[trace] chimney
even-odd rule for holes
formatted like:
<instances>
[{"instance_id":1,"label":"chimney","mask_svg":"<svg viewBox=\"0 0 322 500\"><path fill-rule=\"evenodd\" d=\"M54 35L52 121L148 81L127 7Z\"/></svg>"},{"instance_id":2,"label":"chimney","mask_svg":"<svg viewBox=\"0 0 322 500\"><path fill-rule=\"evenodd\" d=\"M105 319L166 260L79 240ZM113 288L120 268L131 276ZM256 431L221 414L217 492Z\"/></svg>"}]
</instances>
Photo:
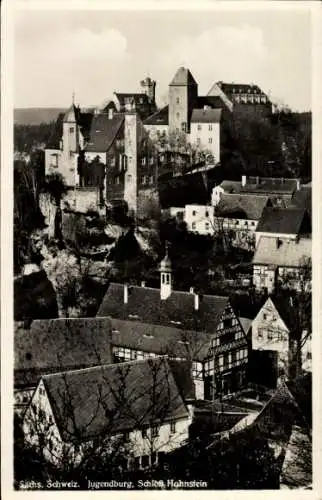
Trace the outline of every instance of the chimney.
<instances>
[{"instance_id":1,"label":"chimney","mask_svg":"<svg viewBox=\"0 0 322 500\"><path fill-rule=\"evenodd\" d=\"M245 187L247 179L246 175L242 175L242 177L241 181L242 187Z\"/></svg>"},{"instance_id":2,"label":"chimney","mask_svg":"<svg viewBox=\"0 0 322 500\"><path fill-rule=\"evenodd\" d=\"M190 287L189 293L192 294L194 294L194 287Z\"/></svg>"},{"instance_id":3,"label":"chimney","mask_svg":"<svg viewBox=\"0 0 322 500\"><path fill-rule=\"evenodd\" d=\"M145 281L141 281L141 286L143 289L146 285L146 282Z\"/></svg>"},{"instance_id":4,"label":"chimney","mask_svg":"<svg viewBox=\"0 0 322 500\"><path fill-rule=\"evenodd\" d=\"M198 311L199 309L199 295L195 293L194 296L194 307L195 311Z\"/></svg>"},{"instance_id":5,"label":"chimney","mask_svg":"<svg viewBox=\"0 0 322 500\"><path fill-rule=\"evenodd\" d=\"M124 304L127 304L128 302L128 284L126 284L128 283L124 284Z\"/></svg>"}]
</instances>

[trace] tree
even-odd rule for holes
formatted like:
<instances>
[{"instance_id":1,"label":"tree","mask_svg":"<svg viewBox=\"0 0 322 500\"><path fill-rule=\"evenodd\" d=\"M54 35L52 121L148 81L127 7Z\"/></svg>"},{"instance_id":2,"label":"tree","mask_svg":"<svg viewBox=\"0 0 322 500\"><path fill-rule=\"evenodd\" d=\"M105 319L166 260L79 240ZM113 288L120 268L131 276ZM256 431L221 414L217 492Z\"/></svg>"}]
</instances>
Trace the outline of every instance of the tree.
<instances>
[{"instance_id":1,"label":"tree","mask_svg":"<svg viewBox=\"0 0 322 500\"><path fill-rule=\"evenodd\" d=\"M61 202L64 195L68 190L63 177L60 173L54 173L46 175L43 186L42 191L45 193L47 193L50 199L55 205L56 209L55 216L55 226L54 235L57 240L62 240L61 223L62 218L61 209Z\"/></svg>"},{"instance_id":2,"label":"tree","mask_svg":"<svg viewBox=\"0 0 322 500\"><path fill-rule=\"evenodd\" d=\"M302 371L302 353L305 343L309 341L312 331L312 296L311 291L312 269L311 258L302 258L299 265L299 270L292 274L286 272L278 281L276 293L278 299L280 296L284 303L289 302L284 306L287 307L286 312L290 321L289 348L289 358L288 362L289 368L289 378L295 379L301 375Z\"/></svg>"}]
</instances>

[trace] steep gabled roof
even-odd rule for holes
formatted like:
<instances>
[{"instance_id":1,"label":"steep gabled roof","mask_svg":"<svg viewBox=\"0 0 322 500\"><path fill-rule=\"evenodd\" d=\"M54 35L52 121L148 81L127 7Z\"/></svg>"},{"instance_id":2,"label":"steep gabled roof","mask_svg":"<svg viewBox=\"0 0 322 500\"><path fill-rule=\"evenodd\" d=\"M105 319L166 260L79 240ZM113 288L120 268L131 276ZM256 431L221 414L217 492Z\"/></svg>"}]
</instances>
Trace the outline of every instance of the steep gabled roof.
<instances>
[{"instance_id":1,"label":"steep gabled roof","mask_svg":"<svg viewBox=\"0 0 322 500\"><path fill-rule=\"evenodd\" d=\"M98 311L97 316L100 317L109 316L113 318L124 319L136 319L142 322L151 324L167 326L174 326L178 325L186 330L201 331L214 333L217 327L223 312L229 304L229 298L209 295L200 296L199 303L199 310L195 312L194 305L194 295L187 292L172 291L171 295L165 300L160 300L160 290L153 288L133 286L129 287L128 294L128 303L124 305L124 288L122 284L111 283L108 289Z\"/></svg>"},{"instance_id":2,"label":"steep gabled roof","mask_svg":"<svg viewBox=\"0 0 322 500\"><path fill-rule=\"evenodd\" d=\"M191 73L189 69L182 67L180 67L175 74L169 85L172 86L186 86L197 85L197 83Z\"/></svg>"},{"instance_id":3,"label":"steep gabled roof","mask_svg":"<svg viewBox=\"0 0 322 500\"><path fill-rule=\"evenodd\" d=\"M49 320L34 320L29 327L25 327L24 323L15 323L14 340L14 359L15 385L35 385L42 374L56 371L93 366L98 364L111 362L110 340L111 326L108 318L73 318L67 319L60 318Z\"/></svg>"},{"instance_id":4,"label":"steep gabled roof","mask_svg":"<svg viewBox=\"0 0 322 500\"><path fill-rule=\"evenodd\" d=\"M174 419L183 418L189 416L185 401L186 396L189 400L193 396L190 369L187 365L183 376L182 368L174 366L180 362L169 362L166 356L152 359L115 364L103 365L81 370L70 371L43 376L43 380L59 431L65 441L73 441L76 437L78 431L80 440L85 441L93 437L133 430Z\"/></svg>"},{"instance_id":5,"label":"steep gabled roof","mask_svg":"<svg viewBox=\"0 0 322 500\"><path fill-rule=\"evenodd\" d=\"M111 119L105 112L100 114L94 115L91 125L90 132L90 137L88 142L85 148L86 151L91 152L105 152L109 150L113 143L120 129L124 123L124 115L120 114L114 114Z\"/></svg>"},{"instance_id":6,"label":"steep gabled roof","mask_svg":"<svg viewBox=\"0 0 322 500\"><path fill-rule=\"evenodd\" d=\"M253 259L253 264L260 264L267 265L296 267L300 266L303 258L311 258L312 250L312 239L300 238L299 241L289 240L278 240L278 238L261 236Z\"/></svg>"},{"instance_id":7,"label":"steep gabled roof","mask_svg":"<svg viewBox=\"0 0 322 500\"><path fill-rule=\"evenodd\" d=\"M221 109L216 108L218 109L193 109L191 119L191 123L220 123L221 117Z\"/></svg>"},{"instance_id":8,"label":"steep gabled roof","mask_svg":"<svg viewBox=\"0 0 322 500\"><path fill-rule=\"evenodd\" d=\"M228 106L226 104L220 96L198 96L196 104L196 108L200 108L198 109L204 108L204 106L208 106L212 108L212 109L225 108Z\"/></svg>"},{"instance_id":9,"label":"steep gabled roof","mask_svg":"<svg viewBox=\"0 0 322 500\"><path fill-rule=\"evenodd\" d=\"M65 122L72 123L76 123L78 118L79 110L73 103L65 113L63 121Z\"/></svg>"},{"instance_id":10,"label":"steep gabled roof","mask_svg":"<svg viewBox=\"0 0 322 500\"><path fill-rule=\"evenodd\" d=\"M262 216L255 232L289 234L299 234L303 223L307 215L306 210L299 208L289 208L267 207L263 210Z\"/></svg>"},{"instance_id":11,"label":"steep gabled roof","mask_svg":"<svg viewBox=\"0 0 322 500\"><path fill-rule=\"evenodd\" d=\"M145 119L143 122L144 125L168 125L168 105L167 105L162 108Z\"/></svg>"},{"instance_id":12,"label":"steep gabled roof","mask_svg":"<svg viewBox=\"0 0 322 500\"><path fill-rule=\"evenodd\" d=\"M243 218L250 220L259 220L265 207L270 203L269 196L258 196L251 194L239 193L241 194L222 194L219 202L216 208L218 214L225 217Z\"/></svg>"}]
</instances>

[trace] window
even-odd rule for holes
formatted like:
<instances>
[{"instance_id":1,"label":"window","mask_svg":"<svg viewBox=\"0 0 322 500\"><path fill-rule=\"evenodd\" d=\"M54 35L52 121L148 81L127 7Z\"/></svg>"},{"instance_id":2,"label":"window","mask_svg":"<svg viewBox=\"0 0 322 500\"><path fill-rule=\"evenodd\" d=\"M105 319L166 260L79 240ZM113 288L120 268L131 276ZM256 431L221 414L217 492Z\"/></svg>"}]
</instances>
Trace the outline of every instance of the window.
<instances>
[{"instance_id":1,"label":"window","mask_svg":"<svg viewBox=\"0 0 322 500\"><path fill-rule=\"evenodd\" d=\"M168 274L165 275L166 280L166 284L169 284L170 282L170 275Z\"/></svg>"},{"instance_id":2,"label":"window","mask_svg":"<svg viewBox=\"0 0 322 500\"><path fill-rule=\"evenodd\" d=\"M74 127L70 127L69 131L71 132L69 133L74 133Z\"/></svg>"},{"instance_id":3,"label":"window","mask_svg":"<svg viewBox=\"0 0 322 500\"><path fill-rule=\"evenodd\" d=\"M72 158L73 158L73 153L71 150L69 153L69 157Z\"/></svg>"},{"instance_id":4,"label":"window","mask_svg":"<svg viewBox=\"0 0 322 500\"><path fill-rule=\"evenodd\" d=\"M268 340L272 340L273 338L273 334L271 330L268 330L267 333L267 338Z\"/></svg>"},{"instance_id":5,"label":"window","mask_svg":"<svg viewBox=\"0 0 322 500\"><path fill-rule=\"evenodd\" d=\"M186 132L186 122L183 122L181 125L181 130L184 132Z\"/></svg>"},{"instance_id":6,"label":"window","mask_svg":"<svg viewBox=\"0 0 322 500\"><path fill-rule=\"evenodd\" d=\"M26 356L26 360L30 361L32 358L32 356L30 352L27 352L25 358Z\"/></svg>"},{"instance_id":7,"label":"window","mask_svg":"<svg viewBox=\"0 0 322 500\"><path fill-rule=\"evenodd\" d=\"M141 181L142 184L146 184L146 176L142 176Z\"/></svg>"},{"instance_id":8,"label":"window","mask_svg":"<svg viewBox=\"0 0 322 500\"><path fill-rule=\"evenodd\" d=\"M268 317L266 313L263 314L263 319L266 320L267 320L267 316Z\"/></svg>"},{"instance_id":9,"label":"window","mask_svg":"<svg viewBox=\"0 0 322 500\"><path fill-rule=\"evenodd\" d=\"M176 99L176 103L179 104L180 102L180 100L178 96Z\"/></svg>"},{"instance_id":10,"label":"window","mask_svg":"<svg viewBox=\"0 0 322 500\"><path fill-rule=\"evenodd\" d=\"M157 426L153 426L151 430L151 436L153 437L157 437L159 434L159 430Z\"/></svg>"},{"instance_id":11,"label":"window","mask_svg":"<svg viewBox=\"0 0 322 500\"><path fill-rule=\"evenodd\" d=\"M252 224L250 225L255 226L255 222L254 221L250 223Z\"/></svg>"},{"instance_id":12,"label":"window","mask_svg":"<svg viewBox=\"0 0 322 500\"><path fill-rule=\"evenodd\" d=\"M223 326L224 328L228 328L232 326L232 319L230 318L226 319L224 319L223 322Z\"/></svg>"},{"instance_id":13,"label":"window","mask_svg":"<svg viewBox=\"0 0 322 500\"><path fill-rule=\"evenodd\" d=\"M198 131L202 130L202 128L201 124L198 124L197 129Z\"/></svg>"},{"instance_id":14,"label":"window","mask_svg":"<svg viewBox=\"0 0 322 500\"><path fill-rule=\"evenodd\" d=\"M224 358L221 354L221 356L219 356L218 361L219 369L223 369L224 363Z\"/></svg>"},{"instance_id":15,"label":"window","mask_svg":"<svg viewBox=\"0 0 322 500\"><path fill-rule=\"evenodd\" d=\"M117 177L115 179L115 184L118 185L120 184L120 179L121 178Z\"/></svg>"},{"instance_id":16,"label":"window","mask_svg":"<svg viewBox=\"0 0 322 500\"><path fill-rule=\"evenodd\" d=\"M154 163L154 158L152 157L150 157L150 165L153 165Z\"/></svg>"},{"instance_id":17,"label":"window","mask_svg":"<svg viewBox=\"0 0 322 500\"><path fill-rule=\"evenodd\" d=\"M146 164L146 159L144 156L141 161L141 164L144 165Z\"/></svg>"},{"instance_id":18,"label":"window","mask_svg":"<svg viewBox=\"0 0 322 500\"><path fill-rule=\"evenodd\" d=\"M154 175L150 176L150 184L153 184L154 182L154 176L152 176Z\"/></svg>"},{"instance_id":19,"label":"window","mask_svg":"<svg viewBox=\"0 0 322 500\"><path fill-rule=\"evenodd\" d=\"M212 124L209 124L209 128L208 126L209 131L212 131Z\"/></svg>"},{"instance_id":20,"label":"window","mask_svg":"<svg viewBox=\"0 0 322 500\"><path fill-rule=\"evenodd\" d=\"M177 112L176 114L176 118L179 119L180 117L180 113Z\"/></svg>"},{"instance_id":21,"label":"window","mask_svg":"<svg viewBox=\"0 0 322 500\"><path fill-rule=\"evenodd\" d=\"M132 182L132 175L130 174L127 175L127 180L129 183Z\"/></svg>"},{"instance_id":22,"label":"window","mask_svg":"<svg viewBox=\"0 0 322 500\"><path fill-rule=\"evenodd\" d=\"M244 223L244 226L248 226L248 222L246 220Z\"/></svg>"},{"instance_id":23,"label":"window","mask_svg":"<svg viewBox=\"0 0 322 500\"><path fill-rule=\"evenodd\" d=\"M260 328L260 330L258 330L257 338L260 340L264 339L263 338L263 332Z\"/></svg>"},{"instance_id":24,"label":"window","mask_svg":"<svg viewBox=\"0 0 322 500\"><path fill-rule=\"evenodd\" d=\"M206 217L209 217L209 211L206 211L205 214Z\"/></svg>"},{"instance_id":25,"label":"window","mask_svg":"<svg viewBox=\"0 0 322 500\"><path fill-rule=\"evenodd\" d=\"M197 145L200 145L201 141L201 140L198 136L197 141Z\"/></svg>"},{"instance_id":26,"label":"window","mask_svg":"<svg viewBox=\"0 0 322 500\"><path fill-rule=\"evenodd\" d=\"M212 144L212 140L211 136L208 140L208 143L211 144Z\"/></svg>"},{"instance_id":27,"label":"window","mask_svg":"<svg viewBox=\"0 0 322 500\"><path fill-rule=\"evenodd\" d=\"M196 224L194 221L192 224L192 229L195 230L196 228Z\"/></svg>"},{"instance_id":28,"label":"window","mask_svg":"<svg viewBox=\"0 0 322 500\"><path fill-rule=\"evenodd\" d=\"M116 162L115 156L114 158L113 156L110 160L110 166L113 167L115 166Z\"/></svg>"},{"instance_id":29,"label":"window","mask_svg":"<svg viewBox=\"0 0 322 500\"><path fill-rule=\"evenodd\" d=\"M209 222L206 222L205 225L205 229L208 230L209 230Z\"/></svg>"},{"instance_id":30,"label":"window","mask_svg":"<svg viewBox=\"0 0 322 500\"><path fill-rule=\"evenodd\" d=\"M176 430L176 422L171 422L170 425L170 434L175 434Z\"/></svg>"},{"instance_id":31,"label":"window","mask_svg":"<svg viewBox=\"0 0 322 500\"><path fill-rule=\"evenodd\" d=\"M142 435L142 437L143 439L147 437L147 429L142 429L141 433Z\"/></svg>"}]
</instances>

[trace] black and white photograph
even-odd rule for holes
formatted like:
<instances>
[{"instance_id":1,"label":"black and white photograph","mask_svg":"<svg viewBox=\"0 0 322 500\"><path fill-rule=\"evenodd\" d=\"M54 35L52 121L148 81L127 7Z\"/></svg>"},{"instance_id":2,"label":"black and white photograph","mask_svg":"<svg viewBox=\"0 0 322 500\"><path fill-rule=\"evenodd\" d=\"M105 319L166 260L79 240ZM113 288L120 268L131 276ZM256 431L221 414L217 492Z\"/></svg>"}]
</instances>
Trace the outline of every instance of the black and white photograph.
<instances>
[{"instance_id":1,"label":"black and white photograph","mask_svg":"<svg viewBox=\"0 0 322 500\"><path fill-rule=\"evenodd\" d=\"M312 464L312 355L314 348L312 294L312 182L313 4L272 2L239 2L221 8L175 7L136 8L134 2L126 8L47 8L15 8L13 16L13 135L12 164L13 180L12 229L13 351L11 411L13 459L12 490L32 492L183 490L196 492L250 490L314 491Z\"/></svg>"}]
</instances>

